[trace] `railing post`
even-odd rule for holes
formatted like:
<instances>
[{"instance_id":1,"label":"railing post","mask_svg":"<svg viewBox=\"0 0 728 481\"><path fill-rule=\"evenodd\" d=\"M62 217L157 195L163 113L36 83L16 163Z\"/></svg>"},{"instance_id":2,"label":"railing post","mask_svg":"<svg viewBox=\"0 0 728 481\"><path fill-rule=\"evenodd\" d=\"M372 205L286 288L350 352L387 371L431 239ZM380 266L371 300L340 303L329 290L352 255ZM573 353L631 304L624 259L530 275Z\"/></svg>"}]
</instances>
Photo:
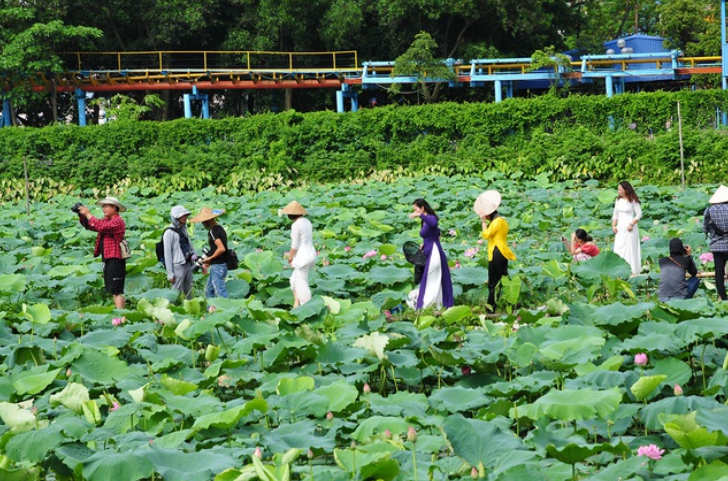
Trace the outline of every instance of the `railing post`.
<instances>
[{"instance_id":1,"label":"railing post","mask_svg":"<svg viewBox=\"0 0 728 481\"><path fill-rule=\"evenodd\" d=\"M12 119L11 108L12 110L11 102L9 98L3 98L2 122L1 126L8 127L12 126Z\"/></svg>"},{"instance_id":2,"label":"railing post","mask_svg":"<svg viewBox=\"0 0 728 481\"><path fill-rule=\"evenodd\" d=\"M502 81L500 80L495 80L494 82L495 94L495 102L498 103L502 101Z\"/></svg>"},{"instance_id":3,"label":"railing post","mask_svg":"<svg viewBox=\"0 0 728 481\"><path fill-rule=\"evenodd\" d=\"M82 89L77 87L75 90L75 95L77 102L78 114L78 118L79 126L87 126L86 111L86 97L85 93Z\"/></svg>"},{"instance_id":4,"label":"railing post","mask_svg":"<svg viewBox=\"0 0 728 481\"><path fill-rule=\"evenodd\" d=\"M192 112L191 105L190 94L183 94L184 114L186 119L187 118L192 118Z\"/></svg>"}]
</instances>

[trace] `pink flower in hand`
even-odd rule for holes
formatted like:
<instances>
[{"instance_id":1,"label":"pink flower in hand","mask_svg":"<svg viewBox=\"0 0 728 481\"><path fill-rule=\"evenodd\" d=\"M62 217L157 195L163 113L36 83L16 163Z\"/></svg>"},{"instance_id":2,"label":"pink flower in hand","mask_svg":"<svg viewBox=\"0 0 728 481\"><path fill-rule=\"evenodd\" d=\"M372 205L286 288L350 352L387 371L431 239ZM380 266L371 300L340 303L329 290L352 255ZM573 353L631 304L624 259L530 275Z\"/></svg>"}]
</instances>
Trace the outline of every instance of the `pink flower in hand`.
<instances>
[{"instance_id":1,"label":"pink flower in hand","mask_svg":"<svg viewBox=\"0 0 728 481\"><path fill-rule=\"evenodd\" d=\"M653 460L660 460L665 451L664 449L659 449L655 444L649 444L651 445L642 446L638 448L638 456L645 456Z\"/></svg>"},{"instance_id":2,"label":"pink flower in hand","mask_svg":"<svg viewBox=\"0 0 728 481\"><path fill-rule=\"evenodd\" d=\"M637 365L642 366L646 365L648 362L648 358L646 354L644 353L640 353L634 356L634 363Z\"/></svg>"}]
</instances>

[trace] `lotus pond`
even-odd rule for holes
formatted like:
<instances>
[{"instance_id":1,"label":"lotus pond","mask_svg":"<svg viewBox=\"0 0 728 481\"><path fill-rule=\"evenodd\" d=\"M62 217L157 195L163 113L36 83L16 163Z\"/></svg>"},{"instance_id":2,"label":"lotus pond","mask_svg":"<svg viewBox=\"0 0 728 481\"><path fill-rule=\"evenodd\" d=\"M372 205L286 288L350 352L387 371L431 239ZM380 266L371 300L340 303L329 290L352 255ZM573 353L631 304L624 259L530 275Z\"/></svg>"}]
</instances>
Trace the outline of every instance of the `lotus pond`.
<instances>
[{"instance_id":1,"label":"lotus pond","mask_svg":"<svg viewBox=\"0 0 728 481\"><path fill-rule=\"evenodd\" d=\"M656 260L666 254L669 237L680 236L699 255L707 250L700 220L713 187L676 188L635 185L643 202L642 241L643 275L629 279L629 266L609 251L615 188L593 182L552 184L545 177L528 181L487 174L479 178L416 178L316 186L281 192L217 192L215 188L158 197L138 187L116 193L130 210L123 214L134 255L128 264L127 310L117 312L102 294L101 263L91 257L94 234L82 229L68 207L80 199L89 204L104 193L89 191L32 204L29 217L23 205L5 204L0 213L0 479L76 481L417 480L707 480L728 479L728 342L728 312L707 280L693 300L658 303ZM221 221L242 263L227 282L231 299L181 301L170 288L153 252L172 206L179 202L194 212L204 206L228 209ZM399 249L405 240L418 240L419 223L406 218L416 197L425 197L438 211L455 289L456 306L443 312L390 312L412 289L413 272ZM485 315L487 265L484 246L478 243L480 223L471 208L474 198L485 188L499 188L515 254L495 318ZM308 207L320 256L311 280L315 298L293 311L284 253L289 247L289 222L276 212L293 198ZM581 226L591 233L604 253L580 265L572 264L559 239ZM200 227L191 234L199 251L206 237Z\"/></svg>"}]
</instances>

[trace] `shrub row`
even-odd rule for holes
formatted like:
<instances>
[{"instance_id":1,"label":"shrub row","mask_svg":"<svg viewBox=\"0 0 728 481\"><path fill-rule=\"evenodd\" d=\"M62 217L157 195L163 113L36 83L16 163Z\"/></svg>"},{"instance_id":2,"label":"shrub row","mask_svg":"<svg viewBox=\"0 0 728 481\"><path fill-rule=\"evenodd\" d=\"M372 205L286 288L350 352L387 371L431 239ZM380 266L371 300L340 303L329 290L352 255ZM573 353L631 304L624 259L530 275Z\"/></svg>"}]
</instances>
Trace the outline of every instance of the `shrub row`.
<instances>
[{"instance_id":1,"label":"shrub row","mask_svg":"<svg viewBox=\"0 0 728 481\"><path fill-rule=\"evenodd\" d=\"M444 173L495 170L532 176L545 172L554 180L593 178L607 182L623 178L648 177L655 183L674 183L679 177L680 160L678 132L677 103L681 105L685 154L690 182L714 181L722 171L720 165L728 149L728 138L723 129L715 129L719 113L728 109L728 95L723 90L619 95L610 99L602 96L573 96L561 99L551 95L528 99L511 99L498 104L442 104L412 107L391 106L338 115L334 112L263 114L247 118L233 118L212 121L191 119L168 122L114 122L101 126L78 127L66 125L35 129L0 128L0 179L22 179L24 155L27 159L31 179L46 178L87 187L105 187L124 179L160 179L205 173L214 183L222 184L231 172L260 171L290 179L313 181L334 181L364 176L376 171L402 169L406 172L432 170Z\"/></svg>"}]
</instances>

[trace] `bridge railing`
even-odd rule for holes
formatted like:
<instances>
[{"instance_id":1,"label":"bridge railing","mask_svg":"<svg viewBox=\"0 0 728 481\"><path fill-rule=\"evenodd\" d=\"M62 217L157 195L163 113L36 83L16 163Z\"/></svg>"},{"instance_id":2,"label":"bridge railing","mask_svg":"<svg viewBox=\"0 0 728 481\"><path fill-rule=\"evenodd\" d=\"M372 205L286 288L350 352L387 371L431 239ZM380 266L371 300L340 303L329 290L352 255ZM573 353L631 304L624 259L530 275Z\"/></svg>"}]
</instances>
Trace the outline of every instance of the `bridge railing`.
<instances>
[{"instance_id":1,"label":"bridge railing","mask_svg":"<svg viewBox=\"0 0 728 481\"><path fill-rule=\"evenodd\" d=\"M203 71L201 72L238 70L249 71L259 70L272 71L320 70L341 71L359 71L357 51L304 52L248 51L140 51L136 52L64 52L59 54L66 63L67 68L77 71L136 71L140 70L161 72L176 71Z\"/></svg>"}]
</instances>

